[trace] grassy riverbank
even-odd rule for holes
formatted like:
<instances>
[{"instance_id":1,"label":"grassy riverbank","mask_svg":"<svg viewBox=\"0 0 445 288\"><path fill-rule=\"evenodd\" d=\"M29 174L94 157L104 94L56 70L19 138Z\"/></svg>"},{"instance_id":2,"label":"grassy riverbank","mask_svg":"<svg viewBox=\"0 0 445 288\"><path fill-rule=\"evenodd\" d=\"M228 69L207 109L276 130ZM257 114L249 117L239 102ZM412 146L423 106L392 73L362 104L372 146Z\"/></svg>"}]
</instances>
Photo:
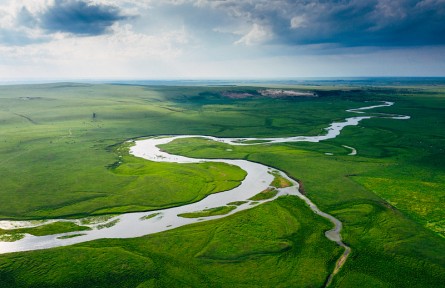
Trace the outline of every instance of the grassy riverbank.
<instances>
[{"instance_id":1,"label":"grassy riverbank","mask_svg":"<svg viewBox=\"0 0 445 288\"><path fill-rule=\"evenodd\" d=\"M184 139L162 147L170 152L198 157L239 158L265 163L287 172L291 176L303 182L307 195L325 211L335 216L344 223L343 237L353 251L346 265L334 280L333 286L352 287L359 285L366 287L384 287L391 284L400 287L437 287L445 277L445 261L444 223L445 171L443 164L444 131L440 129L445 126L442 116L445 99L434 92L429 96L405 95L398 97L393 94L387 95L388 99L397 101L396 106L390 108L388 112L411 115L413 119L405 121L384 119L365 120L359 127L347 127L342 135L333 140L320 143L298 143L256 146L239 146L229 147L220 143L209 143L199 139ZM345 144L358 149L358 156L348 156L349 151L340 145ZM332 157L324 154L333 153ZM382 107L381 112L386 112Z\"/></svg>"},{"instance_id":2,"label":"grassy riverbank","mask_svg":"<svg viewBox=\"0 0 445 288\"><path fill-rule=\"evenodd\" d=\"M0 256L0 287L36 287L40 286L57 287L248 287L254 286L285 287L295 286L318 287L322 285L327 274L332 270L341 251L336 245L325 238L322 232L331 226L309 211L302 202L293 197L286 197L231 216L227 218L188 226L166 232L135 239L117 240L102 240L84 243L70 247L23 253L8 254Z\"/></svg>"},{"instance_id":3,"label":"grassy riverbank","mask_svg":"<svg viewBox=\"0 0 445 288\"><path fill-rule=\"evenodd\" d=\"M445 280L445 257L444 220L445 146L445 89L438 87L312 87L320 97L263 98L234 99L221 96L224 91L256 91L251 87L159 87L69 84L0 87L1 155L0 218L46 218L144 210L183 204L235 185L245 176L238 168L220 164L203 164L183 165L147 162L127 155L124 140L146 135L179 134L197 134L238 137L317 135L330 123L355 115L344 110L370 105L364 101L396 101L395 106L366 111L410 115L410 120L375 119L365 120L357 127L348 127L335 139L319 143L298 143L246 146L232 146L201 139L181 139L163 147L168 152L203 158L240 158L263 163L277 168L303 183L305 192L320 208L341 220L344 224L343 239L353 250L344 267L334 279L331 287L439 287ZM0 255L0 287L111 287L164 287L181 286L204 287L245 287L261 285L271 287L321 287L343 251L322 234L331 225L315 215L295 197L284 197L279 199L216 221L206 222L136 239L95 241L74 246L40 251ZM341 145L357 148L358 156L349 156L350 150Z\"/></svg>"},{"instance_id":4,"label":"grassy riverbank","mask_svg":"<svg viewBox=\"0 0 445 288\"><path fill-rule=\"evenodd\" d=\"M143 211L181 205L199 200L209 194L226 190L238 185L246 174L238 168L220 163L184 165L164 163L152 163L128 156L127 145L115 145L126 139L148 134L166 133L173 129L178 133L178 122L164 106L170 104L167 99L164 103L156 91L147 91L143 88L100 85L56 84L48 85L0 87L0 119L1 125L0 158L0 198L0 218L19 219L41 219L59 217L76 217L133 211ZM165 121L168 128L162 127Z\"/></svg>"}]
</instances>

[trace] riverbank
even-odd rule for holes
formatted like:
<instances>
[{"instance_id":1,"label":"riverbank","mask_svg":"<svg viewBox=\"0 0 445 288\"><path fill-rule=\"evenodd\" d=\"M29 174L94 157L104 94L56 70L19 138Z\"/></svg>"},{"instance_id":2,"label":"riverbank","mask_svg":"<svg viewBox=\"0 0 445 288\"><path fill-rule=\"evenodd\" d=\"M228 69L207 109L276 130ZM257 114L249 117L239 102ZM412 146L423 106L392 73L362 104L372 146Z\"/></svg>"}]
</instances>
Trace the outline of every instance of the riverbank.
<instances>
[{"instance_id":1,"label":"riverbank","mask_svg":"<svg viewBox=\"0 0 445 288\"><path fill-rule=\"evenodd\" d=\"M268 202L284 195L294 195L303 200L315 214L327 219L335 226L325 233L326 237L345 249L334 270L326 282L326 286L330 285L332 279L345 263L351 249L342 242L341 235L342 223L336 218L322 211L308 198L298 190L299 184L284 173L261 164L243 160L213 159L212 160L191 158L178 155L173 155L161 150L158 146L167 144L177 139L196 138L202 138L231 145L258 145L266 143L304 142L316 142L337 137L345 127L358 125L360 121L371 118L374 116L349 117L343 122L335 122L325 129L327 135L315 136L303 136L279 138L219 138L211 136L194 135L164 136L134 141L134 145L130 149L131 155L155 162L190 163L219 162L237 166L246 171L247 175L239 187L221 193L210 195L199 202L167 209L151 211L147 213L130 213L117 216L107 224L99 224L81 233L73 232L42 236L37 236L25 234L23 238L12 242L0 242L0 253L4 253L37 250L70 245L83 242L105 238L131 238L164 231L207 220L212 220L227 216L240 211L252 208L262 203ZM278 174L292 184L290 187L277 188L278 192L275 196L268 199L257 201L249 200L255 195L270 188L274 179L273 174ZM243 203L229 209L227 213L220 215L204 217L190 218L181 217L181 215L219 208L229 205L232 203ZM364 110L394 105L392 102L385 102L380 105L376 105L350 110L350 112L360 113ZM23 226L23 222L15 225L11 222L3 225L5 227ZM406 119L396 114L393 119Z\"/></svg>"}]
</instances>

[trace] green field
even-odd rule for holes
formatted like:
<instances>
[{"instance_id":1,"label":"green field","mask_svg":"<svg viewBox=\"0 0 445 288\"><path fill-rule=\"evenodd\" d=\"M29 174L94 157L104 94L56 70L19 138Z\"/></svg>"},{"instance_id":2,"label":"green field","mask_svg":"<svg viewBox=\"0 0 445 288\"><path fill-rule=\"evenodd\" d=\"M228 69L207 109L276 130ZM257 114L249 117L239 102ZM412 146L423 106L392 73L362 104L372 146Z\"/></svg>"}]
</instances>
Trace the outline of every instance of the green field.
<instances>
[{"instance_id":1,"label":"green field","mask_svg":"<svg viewBox=\"0 0 445 288\"><path fill-rule=\"evenodd\" d=\"M200 211L196 211L187 213L179 214L178 216L186 218L196 218L214 216L227 214L236 208L236 206L228 205L230 206L223 206L207 209Z\"/></svg>"},{"instance_id":2,"label":"green field","mask_svg":"<svg viewBox=\"0 0 445 288\"><path fill-rule=\"evenodd\" d=\"M231 99L221 95L225 91L256 91L255 87L198 87L62 84L0 86L0 218L5 219L39 219L73 217L151 210L194 202L206 196L238 185L245 175L239 168L219 163L185 164L154 163L129 156L127 139L155 135L185 134L227 137L270 137L320 134L330 123L355 115L344 110L370 105L364 101L395 101L395 106L366 111L371 115L386 113L411 115L410 121L376 118L362 121L358 127L346 127L338 138L318 143L265 144L249 146L234 146L197 138L179 139L161 148L171 153L202 158L244 159L265 164L283 171L304 185L304 193L324 211L333 215L343 222L343 240L353 250L345 265L335 277L330 287L442 287L445 279L445 157L445 86L385 87L320 86L298 88L317 92L319 97L304 97ZM101 240L48 250L0 255L0 287L322 287L342 252L341 248L323 236L332 224L312 213L297 197L287 196L218 220L205 222L135 239ZM65 224L60 227L31 228L40 235L61 231L81 231ZM342 145L354 147L359 152L355 157ZM284 187L285 179L276 178L275 186Z\"/></svg>"},{"instance_id":3,"label":"green field","mask_svg":"<svg viewBox=\"0 0 445 288\"><path fill-rule=\"evenodd\" d=\"M150 210L186 204L203 198L208 194L226 190L238 185L246 174L238 168L219 163L186 165L162 163L151 163L128 155L128 144L122 142L126 139L151 134L164 133L169 130L161 126L175 127L179 121L170 118L171 111L164 107L170 102L161 102L157 93L140 87L96 86L75 84L57 85L0 87L0 122L2 126L0 149L1 160L0 173L1 177L0 186L0 217L20 219L42 219L50 217L71 217ZM152 106L151 101L161 103Z\"/></svg>"},{"instance_id":4,"label":"green field","mask_svg":"<svg viewBox=\"0 0 445 288\"><path fill-rule=\"evenodd\" d=\"M68 232L77 231L90 230L90 228L86 226L79 226L73 223L67 222L55 222L57 223L52 223L40 226L33 228L22 228L10 230L6 230L0 229L0 239L4 241L3 237L8 238L7 234L16 235L16 234L20 235L24 233L28 233L32 235L39 236L49 235Z\"/></svg>"}]
</instances>

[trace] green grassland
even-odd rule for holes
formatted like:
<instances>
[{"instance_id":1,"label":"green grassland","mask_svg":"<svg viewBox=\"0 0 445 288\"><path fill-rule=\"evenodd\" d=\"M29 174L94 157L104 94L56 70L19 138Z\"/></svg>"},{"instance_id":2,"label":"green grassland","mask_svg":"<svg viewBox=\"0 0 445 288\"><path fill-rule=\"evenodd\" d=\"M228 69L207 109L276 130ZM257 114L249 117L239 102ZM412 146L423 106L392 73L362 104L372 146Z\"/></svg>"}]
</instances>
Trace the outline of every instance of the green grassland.
<instances>
[{"instance_id":1,"label":"green grassland","mask_svg":"<svg viewBox=\"0 0 445 288\"><path fill-rule=\"evenodd\" d=\"M8 254L0 256L0 287L228 287L290 287L294 286L311 287L321 287L341 251L337 246L324 237L323 230L329 229L329 224L321 220L312 213L295 197L286 197L222 219L188 226L166 232L134 239L118 240L102 240L79 244L74 246L33 252Z\"/></svg>"},{"instance_id":2,"label":"green grassland","mask_svg":"<svg viewBox=\"0 0 445 288\"><path fill-rule=\"evenodd\" d=\"M169 116L172 112L164 108L169 102L160 102L155 93L139 87L97 86L69 84L65 85L0 87L0 140L0 179L0 216L4 218L19 218L35 219L61 217L75 217L102 214L150 210L180 205L200 200L208 194L226 190L238 185L246 174L239 168L220 163L184 165L164 163L152 163L129 156L126 145L115 145L126 139L147 134L166 133L169 129L160 129L165 121L172 128L180 122ZM151 105L149 101L158 101L159 105Z\"/></svg>"},{"instance_id":3,"label":"green grassland","mask_svg":"<svg viewBox=\"0 0 445 288\"><path fill-rule=\"evenodd\" d=\"M197 134L238 137L317 135L330 123L354 115L344 110L368 105L364 101L395 101L396 105L367 112L411 115L411 120L374 119L362 121L358 127L348 127L335 139L319 143L264 144L249 146L232 146L203 139L180 139L162 147L169 152L195 157L247 159L277 168L303 183L306 195L323 210L340 219L344 226L342 236L352 252L345 265L333 280L332 287L441 287L445 281L444 197L445 193L445 89L441 87L312 87L320 97L275 99L256 97L245 99L229 99L221 96L222 90L253 91L254 87L158 87L106 85L55 84L0 87L0 177L0 214L2 218L48 218L146 210L181 205L236 185L245 175L230 165L205 164L181 165L144 161L127 155L124 140L141 136L172 134ZM322 234L332 226L314 214L297 198L288 196L218 220L201 223L141 238L122 240L103 240L48 250L0 255L0 287L237 287L321 287L343 251ZM357 148L358 156L346 155L351 151L341 145Z\"/></svg>"},{"instance_id":4,"label":"green grassland","mask_svg":"<svg viewBox=\"0 0 445 288\"><path fill-rule=\"evenodd\" d=\"M214 216L227 214L233 210L236 209L236 206L228 205L230 206L223 206L212 208L207 209L200 211L186 213L178 214L178 216L186 218L196 218Z\"/></svg>"},{"instance_id":5,"label":"green grassland","mask_svg":"<svg viewBox=\"0 0 445 288\"><path fill-rule=\"evenodd\" d=\"M284 188L289 187L293 185L290 181L283 177L277 174L273 175L275 176L273 182L272 181L271 186L278 188Z\"/></svg>"},{"instance_id":6,"label":"green grassland","mask_svg":"<svg viewBox=\"0 0 445 288\"><path fill-rule=\"evenodd\" d=\"M272 198L276 196L278 192L276 189L270 188L268 188L263 191L250 198L249 200L258 201L264 200Z\"/></svg>"},{"instance_id":7,"label":"green grassland","mask_svg":"<svg viewBox=\"0 0 445 288\"><path fill-rule=\"evenodd\" d=\"M32 228L22 228L10 230L4 230L0 229L0 235L8 232L19 233L28 233L37 236L41 236L62 233L76 231L90 230L90 228L86 226L80 226L70 222L55 222L57 223L52 223Z\"/></svg>"},{"instance_id":8,"label":"green grassland","mask_svg":"<svg viewBox=\"0 0 445 288\"><path fill-rule=\"evenodd\" d=\"M445 217L444 196L445 169L444 160L445 135L444 126L445 98L435 93L417 96L412 93L400 95L393 93L381 96L397 102L396 107L381 108L380 112L396 113L411 115L412 119L403 121L380 119L372 119L361 123L359 127L347 127L342 135L333 140L320 143L301 143L255 146L234 146L229 153L225 144L217 143L207 143L200 139L183 139L163 147L170 152L198 157L241 158L271 165L286 172L291 176L304 182L305 190L310 198L327 212L333 214L344 223L343 238L354 250L346 265L334 280L333 286L354 287L361 285L368 287L439 287L445 276L445 244L443 240L443 221ZM349 156L342 143L358 149L359 156ZM333 156L324 156L326 152L333 153Z\"/></svg>"}]
</instances>

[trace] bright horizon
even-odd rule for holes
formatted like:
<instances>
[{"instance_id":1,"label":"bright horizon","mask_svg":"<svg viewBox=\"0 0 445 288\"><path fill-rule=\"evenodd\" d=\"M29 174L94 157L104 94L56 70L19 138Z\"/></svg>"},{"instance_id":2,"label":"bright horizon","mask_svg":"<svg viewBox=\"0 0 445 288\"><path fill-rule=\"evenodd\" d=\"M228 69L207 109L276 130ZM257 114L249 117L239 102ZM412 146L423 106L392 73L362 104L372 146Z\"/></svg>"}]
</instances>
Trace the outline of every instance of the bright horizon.
<instances>
[{"instance_id":1,"label":"bright horizon","mask_svg":"<svg viewBox=\"0 0 445 288\"><path fill-rule=\"evenodd\" d=\"M439 76L421 76L417 77L407 76L395 76L373 77L358 76L356 77L304 77L282 78L187 78L154 78L150 79L124 78L105 78L101 79L89 78L39 78L17 79L0 79L0 86L9 85L30 85L67 83L90 84L109 84L140 85L185 86L214 85L279 85L317 85L321 83L327 84L331 83L335 85L340 81L347 85L358 85L362 86L383 85L381 84L399 86L417 84L428 84L445 85L445 77Z\"/></svg>"},{"instance_id":2,"label":"bright horizon","mask_svg":"<svg viewBox=\"0 0 445 288\"><path fill-rule=\"evenodd\" d=\"M315 78L384 77L445 77L445 2L440 0L398 1L375 0L334 2L326 1L268 1L264 0L250 1L166 0L162 1L106 0L2 0L0 6L0 82L16 81L101 80L191 80L255 80Z\"/></svg>"}]
</instances>

